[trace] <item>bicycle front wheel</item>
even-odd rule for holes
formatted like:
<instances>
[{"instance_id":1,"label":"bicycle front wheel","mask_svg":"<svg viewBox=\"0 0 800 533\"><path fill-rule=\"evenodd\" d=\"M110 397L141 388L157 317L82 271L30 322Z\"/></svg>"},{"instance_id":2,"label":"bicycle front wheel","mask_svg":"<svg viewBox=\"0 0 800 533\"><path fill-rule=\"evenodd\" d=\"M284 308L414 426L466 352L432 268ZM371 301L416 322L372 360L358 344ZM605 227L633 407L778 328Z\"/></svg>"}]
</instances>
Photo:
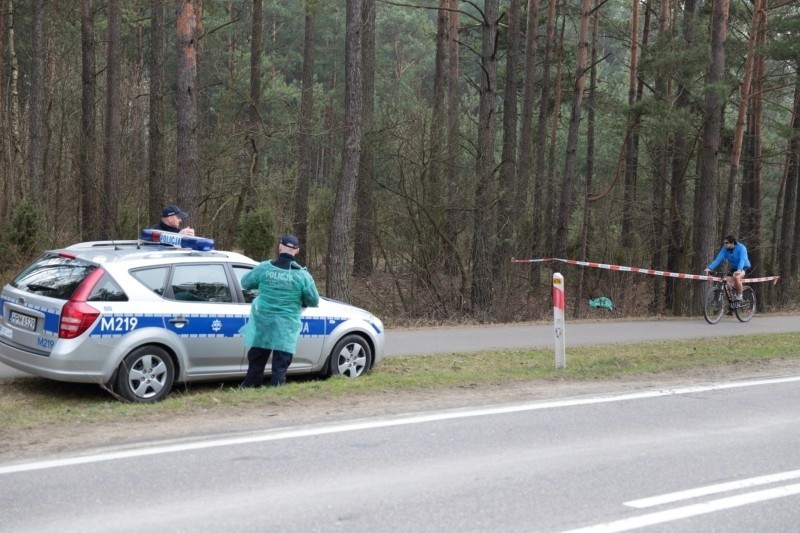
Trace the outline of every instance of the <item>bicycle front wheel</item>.
<instances>
[{"instance_id":1,"label":"bicycle front wheel","mask_svg":"<svg viewBox=\"0 0 800 533\"><path fill-rule=\"evenodd\" d=\"M755 293L752 287L746 286L743 288L742 301L736 303L740 304L735 309L735 313L740 322L747 322L754 316L756 309L756 298Z\"/></svg>"},{"instance_id":2,"label":"bicycle front wheel","mask_svg":"<svg viewBox=\"0 0 800 533\"><path fill-rule=\"evenodd\" d=\"M706 321L710 324L715 324L719 322L725 310L723 290L718 286L712 286L705 292L703 303L703 314Z\"/></svg>"}]
</instances>

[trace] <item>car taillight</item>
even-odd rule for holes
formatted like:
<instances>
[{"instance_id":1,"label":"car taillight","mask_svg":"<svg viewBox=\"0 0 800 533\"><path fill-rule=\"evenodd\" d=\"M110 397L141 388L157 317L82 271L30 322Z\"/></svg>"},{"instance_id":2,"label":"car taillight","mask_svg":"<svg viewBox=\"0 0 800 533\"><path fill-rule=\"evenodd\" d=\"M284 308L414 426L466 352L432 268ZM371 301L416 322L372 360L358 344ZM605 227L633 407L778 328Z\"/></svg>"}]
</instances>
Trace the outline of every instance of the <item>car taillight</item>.
<instances>
[{"instance_id":1,"label":"car taillight","mask_svg":"<svg viewBox=\"0 0 800 533\"><path fill-rule=\"evenodd\" d=\"M85 332L95 321L99 317L100 312L86 303L88 297L98 280L103 276L104 272L101 268L97 268L89 274L73 294L73 296L62 308L59 329L59 338L66 339L76 338Z\"/></svg>"},{"instance_id":2,"label":"car taillight","mask_svg":"<svg viewBox=\"0 0 800 533\"><path fill-rule=\"evenodd\" d=\"M79 336L87 330L94 322L101 313L84 302L78 302L70 301L62 307L59 331L59 338L66 339L74 338Z\"/></svg>"}]
</instances>

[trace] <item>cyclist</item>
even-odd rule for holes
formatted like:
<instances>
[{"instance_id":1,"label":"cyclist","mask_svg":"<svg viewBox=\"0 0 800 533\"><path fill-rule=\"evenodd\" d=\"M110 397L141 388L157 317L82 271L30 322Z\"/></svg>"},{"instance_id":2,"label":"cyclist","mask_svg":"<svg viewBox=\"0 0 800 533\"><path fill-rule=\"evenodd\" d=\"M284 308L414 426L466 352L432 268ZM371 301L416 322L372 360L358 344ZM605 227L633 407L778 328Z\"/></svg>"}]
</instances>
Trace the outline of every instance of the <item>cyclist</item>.
<instances>
[{"instance_id":1,"label":"cyclist","mask_svg":"<svg viewBox=\"0 0 800 533\"><path fill-rule=\"evenodd\" d=\"M728 282L733 284L736 290L735 300L742 301L743 285L743 279L752 269L749 259L746 246L742 243L737 241L736 236L729 235L724 238L722 247L714 260L709 264L705 270L706 273L717 268L721 264L723 260L727 260L729 267Z\"/></svg>"}]
</instances>

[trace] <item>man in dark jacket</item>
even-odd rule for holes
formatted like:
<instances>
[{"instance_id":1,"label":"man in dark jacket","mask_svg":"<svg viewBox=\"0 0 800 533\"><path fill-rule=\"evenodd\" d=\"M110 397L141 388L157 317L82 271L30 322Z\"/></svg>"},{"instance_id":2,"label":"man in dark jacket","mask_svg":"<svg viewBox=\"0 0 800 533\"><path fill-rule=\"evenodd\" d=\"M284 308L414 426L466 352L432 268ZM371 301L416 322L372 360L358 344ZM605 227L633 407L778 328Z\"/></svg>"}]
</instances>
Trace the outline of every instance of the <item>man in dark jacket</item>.
<instances>
[{"instance_id":1,"label":"man in dark jacket","mask_svg":"<svg viewBox=\"0 0 800 533\"><path fill-rule=\"evenodd\" d=\"M181 229L180 227L182 220L188 218L188 214L180 209L177 205L172 204L165 206L162 210L161 219L160 223L151 226L150 229L178 233L194 237L195 233L192 227L188 227Z\"/></svg>"}]
</instances>

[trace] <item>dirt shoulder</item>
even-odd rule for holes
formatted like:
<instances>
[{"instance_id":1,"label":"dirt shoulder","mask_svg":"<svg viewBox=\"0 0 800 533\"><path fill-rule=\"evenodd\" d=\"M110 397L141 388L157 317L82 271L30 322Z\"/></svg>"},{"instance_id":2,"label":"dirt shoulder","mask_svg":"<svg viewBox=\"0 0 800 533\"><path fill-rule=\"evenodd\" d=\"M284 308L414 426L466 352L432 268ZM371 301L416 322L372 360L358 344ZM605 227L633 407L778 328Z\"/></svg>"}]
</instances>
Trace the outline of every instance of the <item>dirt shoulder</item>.
<instances>
[{"instance_id":1,"label":"dirt shoulder","mask_svg":"<svg viewBox=\"0 0 800 533\"><path fill-rule=\"evenodd\" d=\"M143 446L154 442L236 434L381 416L395 416L426 411L587 396L612 393L617 394L734 380L759 379L800 375L800 359L777 359L756 363L747 363L715 368L702 368L657 375L643 375L600 381L577 381L543 380L529 382L470 386L448 389L380 393L367 396L349 397L338 404L317 400L292 403L271 401L265 396L265 403L240 407L223 406L207 409L197 409L170 416L137 416L106 423L85 423L71 419L64 422L12 431L0 428L0 462L11 462L45 456L81 454L111 448Z\"/></svg>"}]
</instances>

